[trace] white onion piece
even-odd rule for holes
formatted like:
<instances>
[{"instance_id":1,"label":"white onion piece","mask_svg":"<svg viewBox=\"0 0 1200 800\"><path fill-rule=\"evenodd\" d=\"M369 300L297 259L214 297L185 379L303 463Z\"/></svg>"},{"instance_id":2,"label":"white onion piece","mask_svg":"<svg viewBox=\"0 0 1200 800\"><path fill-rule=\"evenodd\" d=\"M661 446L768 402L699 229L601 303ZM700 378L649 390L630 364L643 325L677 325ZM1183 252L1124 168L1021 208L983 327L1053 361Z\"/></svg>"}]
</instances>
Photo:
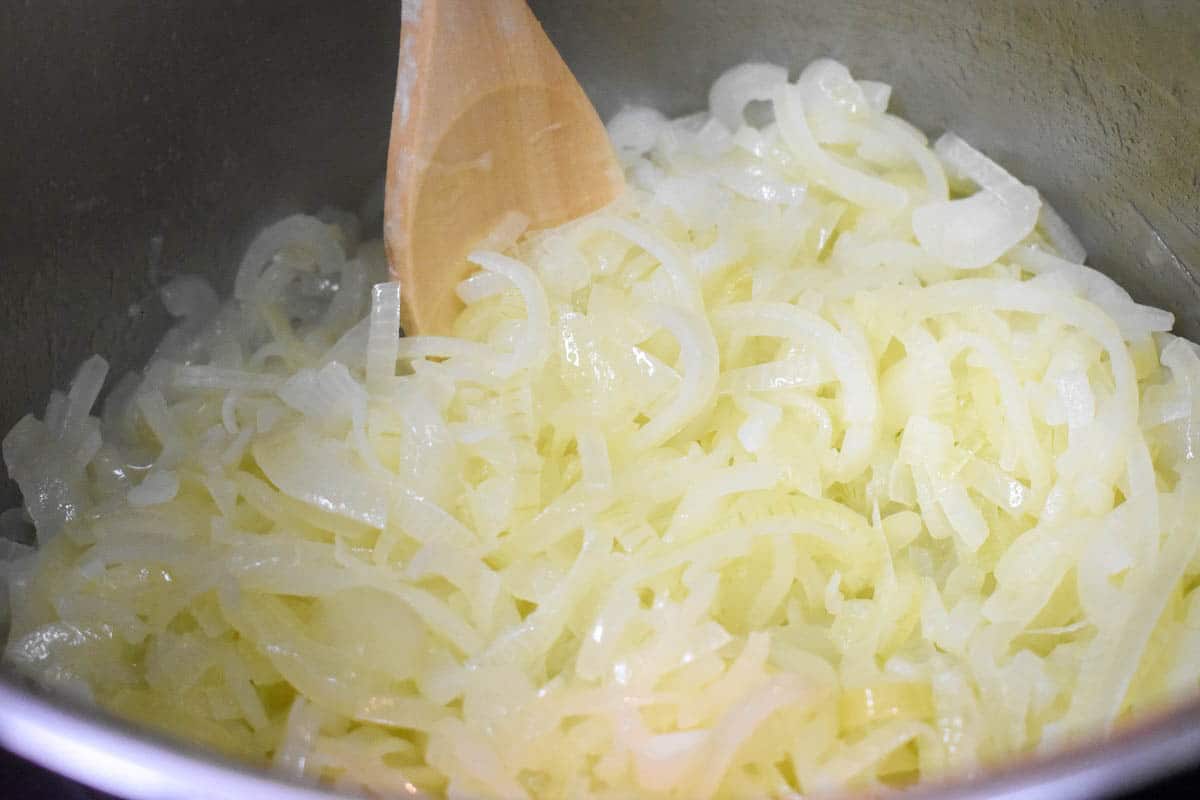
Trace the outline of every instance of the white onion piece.
<instances>
[{"instance_id":1,"label":"white onion piece","mask_svg":"<svg viewBox=\"0 0 1200 800\"><path fill-rule=\"evenodd\" d=\"M473 275L461 282L456 288L456 293L465 304L470 305L501 293L511 285L501 274L489 272L481 272Z\"/></svg>"},{"instance_id":2,"label":"white onion piece","mask_svg":"<svg viewBox=\"0 0 1200 800\"><path fill-rule=\"evenodd\" d=\"M655 109L639 106L625 106L607 123L607 130L614 147L624 160L630 161L649 152L654 146L667 121L663 114Z\"/></svg>"},{"instance_id":3,"label":"white onion piece","mask_svg":"<svg viewBox=\"0 0 1200 800\"><path fill-rule=\"evenodd\" d=\"M746 63L731 68L725 72L713 83L709 95L709 106L714 117L730 131L736 131L747 125L744 115L745 107L753 101L770 101L778 87L787 83L787 68L765 63Z\"/></svg>"},{"instance_id":4,"label":"white onion piece","mask_svg":"<svg viewBox=\"0 0 1200 800\"><path fill-rule=\"evenodd\" d=\"M261 440L253 446L254 457L268 479L285 494L329 512L381 528L388 522L389 504L387 486L365 470L344 445L332 440L306 436Z\"/></svg>"},{"instance_id":5,"label":"white onion piece","mask_svg":"<svg viewBox=\"0 0 1200 800\"><path fill-rule=\"evenodd\" d=\"M66 402L59 437L70 442L77 441L82 435L89 416L106 379L108 371L108 362L99 356L92 356L82 364L76 374L66 398Z\"/></svg>"},{"instance_id":6,"label":"white onion piece","mask_svg":"<svg viewBox=\"0 0 1200 800\"><path fill-rule=\"evenodd\" d=\"M526 312L523 335L510 355L502 358L497 369L499 374L506 376L522 369L531 369L539 367L549 353L549 310L545 293L536 275L524 264L514 259L495 253L476 251L468 255L468 260L482 267L489 272L503 276L517 287L524 299Z\"/></svg>"},{"instance_id":7,"label":"white onion piece","mask_svg":"<svg viewBox=\"0 0 1200 800\"><path fill-rule=\"evenodd\" d=\"M235 281L234 297L242 301L248 301L254 298L256 285L263 275L263 271L285 246L301 247L306 251L313 267L327 273L340 271L345 258L344 252L334 236L332 227L314 217L298 214L283 219L264 229L249 246L239 267Z\"/></svg>"},{"instance_id":8,"label":"white onion piece","mask_svg":"<svg viewBox=\"0 0 1200 800\"><path fill-rule=\"evenodd\" d=\"M820 177L832 191L852 202L868 208L898 211L908 204L908 196L905 190L888 182L844 165L822 150L813 137L805 117L806 110L801 91L796 86L786 85L776 91L773 99L780 131L784 139L800 159Z\"/></svg>"},{"instance_id":9,"label":"white onion piece","mask_svg":"<svg viewBox=\"0 0 1200 800\"><path fill-rule=\"evenodd\" d=\"M179 481L175 472L168 470L150 472L138 485L128 492L128 503L133 506L148 506L166 503L175 497L179 488Z\"/></svg>"},{"instance_id":10,"label":"white onion piece","mask_svg":"<svg viewBox=\"0 0 1200 800\"><path fill-rule=\"evenodd\" d=\"M401 285L397 282L378 284L373 288L366 352L366 363L367 385L370 391L376 393L384 391L395 374L395 367L398 356L400 335L400 307Z\"/></svg>"},{"instance_id":11,"label":"white onion piece","mask_svg":"<svg viewBox=\"0 0 1200 800\"><path fill-rule=\"evenodd\" d=\"M1013 176L981 152L973 147L951 131L947 131L934 142L933 149L946 166L948 171L959 180L970 180L983 189L997 190L1019 183Z\"/></svg>"},{"instance_id":12,"label":"white onion piece","mask_svg":"<svg viewBox=\"0 0 1200 800\"><path fill-rule=\"evenodd\" d=\"M595 490L604 492L611 489L613 485L612 465L606 441L603 435L597 429L587 429L577 434L577 445L579 452L584 482Z\"/></svg>"},{"instance_id":13,"label":"white onion piece","mask_svg":"<svg viewBox=\"0 0 1200 800\"><path fill-rule=\"evenodd\" d=\"M1142 340L1151 333L1168 331L1174 326L1174 315L1167 311L1135 303L1126 291L1106 275L1089 267L1062 259L1031 246L1021 246L1013 249L1009 255L1016 262L1039 276L1053 275L1065 278L1076 293L1104 309L1117 323L1125 339L1132 342Z\"/></svg>"},{"instance_id":14,"label":"white onion piece","mask_svg":"<svg viewBox=\"0 0 1200 800\"><path fill-rule=\"evenodd\" d=\"M644 313L646 322L666 328L678 342L680 349L680 365L683 378L675 396L657 415L638 430L633 441L635 447L642 449L658 446L677 433L690 419L714 399L719 369L719 359L716 342L708 322L692 313L673 307L648 308Z\"/></svg>"},{"instance_id":15,"label":"white onion piece","mask_svg":"<svg viewBox=\"0 0 1200 800\"><path fill-rule=\"evenodd\" d=\"M179 389L191 389L254 392L271 392L282 382L278 376L247 371L202 365L180 366L175 372L172 381L172 386Z\"/></svg>"},{"instance_id":16,"label":"white onion piece","mask_svg":"<svg viewBox=\"0 0 1200 800\"><path fill-rule=\"evenodd\" d=\"M981 191L965 199L942 201L922 205L912 212L913 230L922 248L932 257L945 264L962 269L979 269L992 263L1029 234L1037 223L1039 200L1036 190L1021 186L1013 186L997 191Z\"/></svg>"},{"instance_id":17,"label":"white onion piece","mask_svg":"<svg viewBox=\"0 0 1200 800\"><path fill-rule=\"evenodd\" d=\"M330 301L318 328L340 333L354 325L360 319L367 304L364 300L367 286L371 284L372 273L376 272L369 263L372 257L370 245L362 245L358 257L344 262L339 278L337 290Z\"/></svg>"},{"instance_id":18,"label":"white onion piece","mask_svg":"<svg viewBox=\"0 0 1200 800\"><path fill-rule=\"evenodd\" d=\"M1087 253L1085 248L1066 222L1050 204L1043 198L1038 222L1045 232L1050 241L1061 257L1068 261L1082 265L1087 260Z\"/></svg>"},{"instance_id":19,"label":"white onion piece","mask_svg":"<svg viewBox=\"0 0 1200 800\"><path fill-rule=\"evenodd\" d=\"M824 351L828 363L842 384L843 413L847 429L836 473L845 479L858 473L865 465L878 433L879 417L878 393L873 370L859 351L829 323L795 307L780 303L747 303L727 306L717 311L716 317L723 325L744 335L774 336L788 339L799 344L809 342Z\"/></svg>"},{"instance_id":20,"label":"white onion piece","mask_svg":"<svg viewBox=\"0 0 1200 800\"><path fill-rule=\"evenodd\" d=\"M868 105L876 112L881 114L886 112L891 97L892 87L885 83L859 79L858 84Z\"/></svg>"},{"instance_id":21,"label":"white onion piece","mask_svg":"<svg viewBox=\"0 0 1200 800\"><path fill-rule=\"evenodd\" d=\"M859 117L874 111L874 105L868 102L862 85L854 80L846 67L833 59L821 58L809 63L801 73L796 82L796 86L808 113L824 113L835 111L850 117Z\"/></svg>"},{"instance_id":22,"label":"white onion piece","mask_svg":"<svg viewBox=\"0 0 1200 800\"><path fill-rule=\"evenodd\" d=\"M160 289L160 296L164 306L171 316L178 318L205 320L215 315L220 306L218 295L209 282L200 276L190 275L183 275L172 279Z\"/></svg>"},{"instance_id":23,"label":"white onion piece","mask_svg":"<svg viewBox=\"0 0 1200 800\"><path fill-rule=\"evenodd\" d=\"M686 308L698 310L703 307L703 301L692 266L687 257L675 244L646 227L627 220L604 216L596 219L594 224L619 235L641 248L658 260L662 267L669 275L676 294L677 302Z\"/></svg>"},{"instance_id":24,"label":"white onion piece","mask_svg":"<svg viewBox=\"0 0 1200 800\"><path fill-rule=\"evenodd\" d=\"M894 117L885 117L879 124L892 141L910 157L916 161L926 180L928 199L938 201L948 199L949 192L944 172L937 158L931 154L923 137L911 130L910 126L903 124Z\"/></svg>"}]
</instances>

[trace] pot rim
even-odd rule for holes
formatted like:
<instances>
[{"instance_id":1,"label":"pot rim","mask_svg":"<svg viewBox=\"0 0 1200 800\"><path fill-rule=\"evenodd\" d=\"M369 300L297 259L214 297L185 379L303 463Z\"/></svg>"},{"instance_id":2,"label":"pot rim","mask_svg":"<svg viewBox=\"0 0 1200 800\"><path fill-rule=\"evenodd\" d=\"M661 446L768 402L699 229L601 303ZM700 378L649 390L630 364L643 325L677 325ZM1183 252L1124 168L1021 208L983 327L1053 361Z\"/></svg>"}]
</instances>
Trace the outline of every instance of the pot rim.
<instances>
[{"instance_id":1,"label":"pot rim","mask_svg":"<svg viewBox=\"0 0 1200 800\"><path fill-rule=\"evenodd\" d=\"M96 789L133 800L260 797L275 800L324 800L349 796L227 758L133 724L76 699L49 691L8 669L0 670L0 746L41 766ZM1106 737L1093 737L1051 754L1031 754L969 776L955 777L915 788L906 795L923 800L1069 800L1110 796L1180 772L1200 760L1200 696L1164 710L1133 720Z\"/></svg>"}]
</instances>

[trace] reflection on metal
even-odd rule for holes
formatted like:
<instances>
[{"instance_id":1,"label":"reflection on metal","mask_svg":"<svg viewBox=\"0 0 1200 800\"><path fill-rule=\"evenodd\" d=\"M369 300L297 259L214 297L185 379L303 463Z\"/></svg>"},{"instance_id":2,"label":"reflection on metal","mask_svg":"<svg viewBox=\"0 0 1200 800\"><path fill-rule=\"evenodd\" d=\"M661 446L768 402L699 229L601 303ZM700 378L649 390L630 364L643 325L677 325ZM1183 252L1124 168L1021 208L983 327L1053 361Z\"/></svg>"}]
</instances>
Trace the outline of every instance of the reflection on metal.
<instances>
[{"instance_id":1,"label":"reflection on metal","mask_svg":"<svg viewBox=\"0 0 1200 800\"><path fill-rule=\"evenodd\" d=\"M0 214L0 265L8 383L0 398L0 433L67 380L84 357L98 351L112 355L116 374L143 361L169 321L156 303L132 320L125 310L150 290L146 241L162 235L162 269L210 274L236 261L251 232L291 211L354 203L383 171L395 77L400 4L392 0L208 3L201 0L140 4L135 14L113 14L111 4L42 0L0 5L0 30L12 32L0 54L0 94L7 104L0 125L0 180L10 199ZM651 103L674 115L702 106L711 81L727 66L751 58L798 66L824 53L846 62L855 74L894 83L897 111L932 133L953 128L1042 190L1079 233L1094 261L1140 299L1174 311L1186 335L1200 335L1200 284L1189 266L1200 268L1200 114L1200 56L1200 16L1191 2L1068 0L1052 3L946 3L941 0L758 0L736 4L723 0L533 0L532 7L605 118L627 102ZM52 769L130 797L317 798L317 793L135 731L126 725L36 693L11 676L0 676L0 743ZM1193 703L1162 719L1133 726L1105 744L1043 761L1021 762L977 784L931 790L934 797L1065 799L1111 794L1200 761L1200 704ZM13 505L15 491L0 485L0 508ZM378 219L378 190L369 215Z\"/></svg>"},{"instance_id":2,"label":"reflection on metal","mask_svg":"<svg viewBox=\"0 0 1200 800\"><path fill-rule=\"evenodd\" d=\"M1136 203L1130 201L1129 206L1145 225L1147 236L1143 252L1146 264L1155 269L1161 269L1168 266L1174 269L1200 292L1200 279L1195 268L1185 262L1172 247L1163 235ZM1200 195L1194 199L1200 206Z\"/></svg>"}]
</instances>

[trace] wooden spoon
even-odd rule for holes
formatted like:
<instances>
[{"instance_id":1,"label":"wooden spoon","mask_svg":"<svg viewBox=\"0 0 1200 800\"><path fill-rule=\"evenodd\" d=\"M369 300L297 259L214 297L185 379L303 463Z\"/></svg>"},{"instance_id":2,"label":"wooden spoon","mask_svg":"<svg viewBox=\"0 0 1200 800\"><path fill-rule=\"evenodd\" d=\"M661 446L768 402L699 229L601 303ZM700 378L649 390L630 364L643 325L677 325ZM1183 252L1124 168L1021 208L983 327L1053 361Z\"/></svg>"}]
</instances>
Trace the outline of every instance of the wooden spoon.
<instances>
[{"instance_id":1,"label":"wooden spoon","mask_svg":"<svg viewBox=\"0 0 1200 800\"><path fill-rule=\"evenodd\" d=\"M608 204L623 188L622 173L598 115L523 0L404 0L397 89L393 113L386 185L384 232L392 274L402 283L403 325L407 333L446 334L462 306L454 287L471 272L465 255L482 244L499 250L513 243L525 229L556 226Z\"/></svg>"}]
</instances>

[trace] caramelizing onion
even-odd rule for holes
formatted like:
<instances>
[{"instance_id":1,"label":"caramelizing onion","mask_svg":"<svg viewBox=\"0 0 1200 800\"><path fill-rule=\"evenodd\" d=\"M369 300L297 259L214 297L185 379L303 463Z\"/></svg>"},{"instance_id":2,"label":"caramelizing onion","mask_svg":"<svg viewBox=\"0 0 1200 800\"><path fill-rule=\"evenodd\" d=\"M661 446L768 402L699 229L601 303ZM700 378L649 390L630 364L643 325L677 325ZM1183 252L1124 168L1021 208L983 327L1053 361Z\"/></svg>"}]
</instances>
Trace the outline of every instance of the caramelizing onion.
<instances>
[{"instance_id":1,"label":"caramelizing onion","mask_svg":"<svg viewBox=\"0 0 1200 800\"><path fill-rule=\"evenodd\" d=\"M3 440L3 459L25 495L25 511L1 514L0 571L12 604L7 661L117 713L301 778L375 792L497 798L795 796L836 789L901 786L1064 743L1195 690L1200 672L1200 594L1196 593L1200 363L1195 346L1170 334L1171 314L1141 305L1085 261L1084 248L1039 194L950 132L934 143L886 110L891 88L821 59L791 83L783 66L737 66L713 84L708 112L672 121L646 108L622 110L609 127L630 183L614 206L560 228L530 234L508 253L474 252L455 337L399 337L400 285L388 282L380 243L358 240L359 220L343 213L288 217L263 231L246 252L227 302L194 277L164 287L164 304L179 321L144 372L121 381L93 417L108 365L97 356L85 362L67 393L54 392L42 420L28 415ZM14 541L34 524L38 549Z\"/></svg>"}]
</instances>

